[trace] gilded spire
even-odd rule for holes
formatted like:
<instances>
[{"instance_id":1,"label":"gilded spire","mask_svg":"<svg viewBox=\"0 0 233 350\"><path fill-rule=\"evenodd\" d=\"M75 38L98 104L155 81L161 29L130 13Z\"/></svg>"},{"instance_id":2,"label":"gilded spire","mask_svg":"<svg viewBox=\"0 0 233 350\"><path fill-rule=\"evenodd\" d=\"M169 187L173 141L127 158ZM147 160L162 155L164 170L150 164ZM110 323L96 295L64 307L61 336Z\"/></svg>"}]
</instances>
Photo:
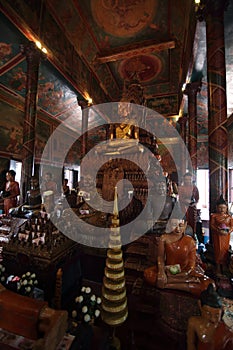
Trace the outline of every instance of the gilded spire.
<instances>
[{"instance_id":1,"label":"gilded spire","mask_svg":"<svg viewBox=\"0 0 233 350\"><path fill-rule=\"evenodd\" d=\"M123 256L121 246L121 240L119 223L118 212L117 187L115 187L114 204L113 214L112 225L110 233L109 248L107 252L106 266L104 271L104 275L102 291L102 318L105 323L111 326L117 326L122 324L126 319L128 315L127 301L126 292L125 280L124 267Z\"/></svg>"}]
</instances>

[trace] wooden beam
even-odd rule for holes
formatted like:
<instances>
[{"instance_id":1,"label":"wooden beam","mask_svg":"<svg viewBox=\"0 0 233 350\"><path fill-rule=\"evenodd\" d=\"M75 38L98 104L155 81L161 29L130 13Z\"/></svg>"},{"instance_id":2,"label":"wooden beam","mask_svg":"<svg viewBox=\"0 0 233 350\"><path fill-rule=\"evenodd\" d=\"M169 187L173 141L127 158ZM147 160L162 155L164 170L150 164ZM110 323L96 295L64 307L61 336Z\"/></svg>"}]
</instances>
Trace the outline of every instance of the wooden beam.
<instances>
[{"instance_id":1,"label":"wooden beam","mask_svg":"<svg viewBox=\"0 0 233 350\"><path fill-rule=\"evenodd\" d=\"M165 42L161 43L154 42L150 42L145 45L145 43L142 47L142 43L138 43L135 45L131 45L120 48L112 49L110 53L110 51L96 57L95 61L97 62L95 63L104 63L116 61L124 59L133 57L134 56L151 54L151 53L165 50L175 48L175 40Z\"/></svg>"}]
</instances>

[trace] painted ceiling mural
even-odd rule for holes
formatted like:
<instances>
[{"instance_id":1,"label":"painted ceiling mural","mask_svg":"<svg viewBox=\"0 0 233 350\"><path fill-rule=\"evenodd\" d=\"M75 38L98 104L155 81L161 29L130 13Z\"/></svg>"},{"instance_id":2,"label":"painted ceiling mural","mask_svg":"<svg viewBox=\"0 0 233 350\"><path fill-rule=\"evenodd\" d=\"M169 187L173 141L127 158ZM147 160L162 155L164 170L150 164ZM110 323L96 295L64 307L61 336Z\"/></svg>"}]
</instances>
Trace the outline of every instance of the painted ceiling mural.
<instances>
[{"instance_id":1,"label":"painted ceiling mural","mask_svg":"<svg viewBox=\"0 0 233 350\"><path fill-rule=\"evenodd\" d=\"M43 1L13 0L9 1L3 0L1 5L4 13L9 19L13 21L25 36L18 31L18 37L11 40L0 39L3 44L17 43L15 49L19 59L10 65L9 69L3 70L0 79L3 88L13 91L23 98L25 94L26 68L25 58L20 53L19 45L29 40L41 39L49 51L47 62L41 62L40 68L38 92L38 106L41 111L60 122L71 121L70 126L81 131L81 118L77 103L77 95L92 97L94 103L121 100L124 81L137 78L143 86L145 96L148 100L148 105L152 106L165 116L178 114L181 99L180 86L185 79L191 55L191 47L185 43L193 42L195 21L189 20L189 15L184 23L184 17L189 13L192 19L194 12L191 0L182 0L178 7L173 1L144 0L116 1L103 0L97 1L57 1L51 0ZM100 128L97 132L89 133L90 142L94 144L106 135L104 129ZM54 73L51 65L55 65L75 89L69 88L58 72ZM5 19L4 33L8 32L8 27L13 25ZM191 39L187 41L187 33ZM100 124L104 121L99 117ZM6 60L11 59L9 54Z\"/></svg>"},{"instance_id":2,"label":"painted ceiling mural","mask_svg":"<svg viewBox=\"0 0 233 350\"><path fill-rule=\"evenodd\" d=\"M15 16L14 8L18 8L19 26L26 22L32 31L30 35L25 31L28 38L39 37L49 50L51 57L76 85L81 93L88 93L95 103L120 100L125 79L136 77L140 79L143 85L146 98L154 98L175 93L180 104L181 99L181 92L180 87L185 80L191 55L191 51L195 28L194 8L192 0L181 0L178 4L170 0L149 0L111 1L107 0L85 1L59 1L54 0L40 1L14 0L9 1L3 0L3 7L9 15ZM178 114L178 107L173 105L166 111L167 115ZM93 90L93 79L101 83L101 89Z\"/></svg>"},{"instance_id":3,"label":"painted ceiling mural","mask_svg":"<svg viewBox=\"0 0 233 350\"><path fill-rule=\"evenodd\" d=\"M84 98L76 91L71 86L57 70L53 66L48 60L43 60L40 65L39 71L38 90L38 110L47 116L59 122L63 122L67 127L76 133L77 137L81 134L81 110L78 104L78 99ZM14 93L22 102L25 98L26 90L26 83L27 65L25 57L20 53L20 46L22 43L26 44L27 40L6 18L3 14L0 14L0 22L1 26L0 39L0 91ZM47 139L40 135L36 142L36 160L39 161L41 154L41 148L45 146ZM18 154L19 148L12 153ZM43 134L43 127L40 132ZM102 118L98 121L102 123ZM22 148L22 139L20 143ZM47 123L47 131L49 126ZM3 107L1 111L3 114ZM18 133L16 137L18 139ZM14 112L14 117L16 117Z\"/></svg>"}]
</instances>

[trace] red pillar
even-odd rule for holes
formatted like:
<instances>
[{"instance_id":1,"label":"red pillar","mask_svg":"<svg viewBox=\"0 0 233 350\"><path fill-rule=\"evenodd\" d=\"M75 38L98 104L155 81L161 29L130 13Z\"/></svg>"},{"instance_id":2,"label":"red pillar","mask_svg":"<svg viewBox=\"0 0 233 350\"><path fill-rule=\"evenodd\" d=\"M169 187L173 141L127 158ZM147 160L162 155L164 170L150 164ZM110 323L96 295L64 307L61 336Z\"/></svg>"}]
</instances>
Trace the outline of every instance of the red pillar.
<instances>
[{"instance_id":1,"label":"red pillar","mask_svg":"<svg viewBox=\"0 0 233 350\"><path fill-rule=\"evenodd\" d=\"M84 157L87 151L87 147L88 129L88 102L84 100L79 100L78 103L82 110L82 132L81 139L82 144L81 153L82 151L81 157Z\"/></svg>"},{"instance_id":2,"label":"red pillar","mask_svg":"<svg viewBox=\"0 0 233 350\"><path fill-rule=\"evenodd\" d=\"M187 124L188 118L186 114L178 119L178 122L180 126L180 134L183 140L185 145L187 144ZM183 175L186 171L186 164L187 162L185 158L185 154L182 154L182 167L181 172Z\"/></svg>"},{"instance_id":3,"label":"red pillar","mask_svg":"<svg viewBox=\"0 0 233 350\"><path fill-rule=\"evenodd\" d=\"M224 11L228 2L227 0L214 0L210 1L207 1L206 10L206 29L207 51L207 67L208 89L208 105L209 153L210 188L210 213L214 211L216 202L216 201L222 193L225 200L228 201L228 171L227 167L228 157L228 138L226 126L227 118L226 91L226 73L225 54L224 31Z\"/></svg>"},{"instance_id":4,"label":"red pillar","mask_svg":"<svg viewBox=\"0 0 233 350\"><path fill-rule=\"evenodd\" d=\"M198 82L194 82L190 83L187 84L184 92L188 97L188 122L189 120L188 127L188 148L191 160L191 162L195 177L196 177L197 163L197 92L199 92L201 87L201 83L199 80Z\"/></svg>"},{"instance_id":5,"label":"red pillar","mask_svg":"<svg viewBox=\"0 0 233 350\"><path fill-rule=\"evenodd\" d=\"M38 79L39 68L40 60L42 56L42 52L38 50L34 42L30 42L26 45L22 45L21 50L26 56L27 66L26 96L25 101L25 111L23 133L23 155L22 162L21 185L21 201L25 200L27 191L30 187L30 179L33 174L34 170L34 159L35 137L36 118L37 112L37 101Z\"/></svg>"},{"instance_id":6,"label":"red pillar","mask_svg":"<svg viewBox=\"0 0 233 350\"><path fill-rule=\"evenodd\" d=\"M185 115L181 117L179 117L178 122L180 126L180 134L185 144L186 144L187 130L186 132L187 128L187 121L188 119L186 115Z\"/></svg>"}]
</instances>

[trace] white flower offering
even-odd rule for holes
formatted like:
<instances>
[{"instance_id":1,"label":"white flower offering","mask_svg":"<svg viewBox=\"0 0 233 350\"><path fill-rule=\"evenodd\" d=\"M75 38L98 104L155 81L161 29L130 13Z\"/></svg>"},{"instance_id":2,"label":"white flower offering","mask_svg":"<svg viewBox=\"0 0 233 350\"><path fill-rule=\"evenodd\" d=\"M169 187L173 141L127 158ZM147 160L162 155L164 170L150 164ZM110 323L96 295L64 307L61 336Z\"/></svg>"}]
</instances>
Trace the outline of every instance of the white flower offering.
<instances>
[{"instance_id":1,"label":"white flower offering","mask_svg":"<svg viewBox=\"0 0 233 350\"><path fill-rule=\"evenodd\" d=\"M87 286L86 291L87 294L91 293L91 289L92 288L88 287Z\"/></svg>"},{"instance_id":2,"label":"white flower offering","mask_svg":"<svg viewBox=\"0 0 233 350\"><path fill-rule=\"evenodd\" d=\"M96 309L98 310L95 310L95 317L98 318L100 314L100 310Z\"/></svg>"},{"instance_id":3,"label":"white flower offering","mask_svg":"<svg viewBox=\"0 0 233 350\"><path fill-rule=\"evenodd\" d=\"M89 314L86 314L84 317L84 321L86 322L90 322L91 318Z\"/></svg>"},{"instance_id":4,"label":"white flower offering","mask_svg":"<svg viewBox=\"0 0 233 350\"><path fill-rule=\"evenodd\" d=\"M88 307L86 305L82 307L82 311L83 313L87 313L88 309Z\"/></svg>"},{"instance_id":5,"label":"white flower offering","mask_svg":"<svg viewBox=\"0 0 233 350\"><path fill-rule=\"evenodd\" d=\"M96 300L96 296L93 294L90 299L90 300L94 302Z\"/></svg>"},{"instance_id":6,"label":"white flower offering","mask_svg":"<svg viewBox=\"0 0 233 350\"><path fill-rule=\"evenodd\" d=\"M78 311L74 310L72 312L72 318L76 318L77 316L77 312Z\"/></svg>"}]
</instances>

